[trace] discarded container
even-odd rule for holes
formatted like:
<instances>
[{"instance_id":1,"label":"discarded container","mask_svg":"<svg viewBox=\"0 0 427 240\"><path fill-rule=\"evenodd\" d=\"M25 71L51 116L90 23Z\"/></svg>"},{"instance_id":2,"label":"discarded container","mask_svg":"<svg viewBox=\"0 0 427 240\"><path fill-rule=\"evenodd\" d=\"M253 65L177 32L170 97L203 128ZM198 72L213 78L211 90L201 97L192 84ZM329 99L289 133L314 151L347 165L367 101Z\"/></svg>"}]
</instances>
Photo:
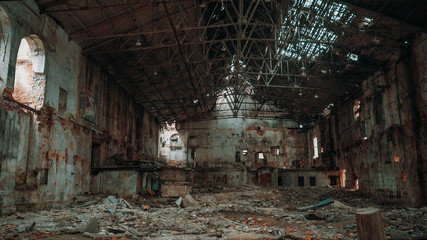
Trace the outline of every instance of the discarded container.
<instances>
[{"instance_id":1,"label":"discarded container","mask_svg":"<svg viewBox=\"0 0 427 240\"><path fill-rule=\"evenodd\" d=\"M334 203L334 200L331 198L327 198L329 199L326 199L322 201L312 205L301 207L297 208L298 210L303 211L310 209L324 206Z\"/></svg>"},{"instance_id":2,"label":"discarded container","mask_svg":"<svg viewBox=\"0 0 427 240\"><path fill-rule=\"evenodd\" d=\"M145 210L150 210L150 206L146 204L142 203L141 206L142 209Z\"/></svg>"}]
</instances>

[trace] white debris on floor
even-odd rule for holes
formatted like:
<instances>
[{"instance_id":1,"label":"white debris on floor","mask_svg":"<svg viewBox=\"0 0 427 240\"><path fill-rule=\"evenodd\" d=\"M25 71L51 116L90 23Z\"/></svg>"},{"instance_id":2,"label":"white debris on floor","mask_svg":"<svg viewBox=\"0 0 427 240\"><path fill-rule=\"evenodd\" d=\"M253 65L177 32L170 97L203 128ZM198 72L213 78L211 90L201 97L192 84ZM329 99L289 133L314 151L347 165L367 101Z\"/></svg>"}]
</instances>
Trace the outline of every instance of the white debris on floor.
<instances>
[{"instance_id":1,"label":"white debris on floor","mask_svg":"<svg viewBox=\"0 0 427 240\"><path fill-rule=\"evenodd\" d=\"M245 186L237 189L225 189L202 193L195 193L177 198L146 197L134 196L127 200L113 196L99 196L83 197L76 203L64 209L13 214L0 218L0 234L6 239L34 239L38 238L59 239L85 239L89 238L102 239L244 239L357 239L355 215L357 208L372 206L382 209L384 213L384 223L387 237L391 239L426 238L427 208L408 208L392 206L376 205L373 201L358 195L358 193L342 189L334 189L326 187L316 187L277 189L251 186ZM298 207L311 205L331 197L334 202L321 207L300 211Z\"/></svg>"}]
</instances>

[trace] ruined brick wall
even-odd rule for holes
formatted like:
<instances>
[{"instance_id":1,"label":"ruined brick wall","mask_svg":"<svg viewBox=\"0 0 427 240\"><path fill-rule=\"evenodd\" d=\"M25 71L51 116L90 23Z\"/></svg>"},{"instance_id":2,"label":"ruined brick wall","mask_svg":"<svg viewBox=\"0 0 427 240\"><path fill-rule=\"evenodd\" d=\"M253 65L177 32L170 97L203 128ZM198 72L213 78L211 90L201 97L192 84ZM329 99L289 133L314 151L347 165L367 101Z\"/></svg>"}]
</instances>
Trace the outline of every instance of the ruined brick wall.
<instances>
[{"instance_id":1,"label":"ruined brick wall","mask_svg":"<svg viewBox=\"0 0 427 240\"><path fill-rule=\"evenodd\" d=\"M320 136L319 148L323 148L323 152L317 161L319 166L334 166L347 170L347 175L346 187L355 187L357 180L361 191L376 197L381 201L404 202L417 205L426 200L427 156L427 126L426 122L427 110L427 45L426 36L424 35L413 40L398 54L391 56L384 72L379 72L371 76L367 80L363 81L361 93L349 97L347 103L338 106L334 113L327 117L318 121L316 126L308 132L308 140L315 135ZM356 105L360 99L360 110ZM311 150L313 145L309 140ZM312 159L312 150L309 151Z\"/></svg>"},{"instance_id":2,"label":"ruined brick wall","mask_svg":"<svg viewBox=\"0 0 427 240\"><path fill-rule=\"evenodd\" d=\"M197 166L202 172L201 176L205 178L203 184L209 183L227 185L240 185L249 182L257 182L257 180L247 179L247 171L256 172L260 167L267 166L273 168L299 168L310 167L310 163L306 157L304 144L306 135L299 133L298 125L294 122L290 121L232 118L226 119L180 123L178 129L172 129L164 134L161 152L163 157L170 162L170 156L174 157L172 165ZM174 147L171 137L179 133L178 147ZM258 156L263 153L263 157Z\"/></svg>"},{"instance_id":3,"label":"ruined brick wall","mask_svg":"<svg viewBox=\"0 0 427 240\"><path fill-rule=\"evenodd\" d=\"M120 156L120 161L156 159L158 155L158 136L160 127L138 104L101 71L100 67L92 63L80 54L81 50L77 43L69 40L68 34L47 15L38 15L33 12L39 12L35 3L30 2L26 3L33 11L18 1L0 2L1 14L7 14L10 32L6 48L2 48L0 66L7 74L1 74L0 88L0 213L37 207L48 207L72 201L75 196L90 191L100 191L103 183L98 176L91 175L91 165L101 166L112 156ZM31 34L37 34L45 46L45 68L42 74L46 82L45 91L42 97L43 103L39 113L24 109L6 98L13 98L15 68L17 55L21 39ZM99 150L92 153L92 146L99 144ZM96 163L92 163L92 158L98 159ZM2 15L0 24L5 23Z\"/></svg>"}]
</instances>

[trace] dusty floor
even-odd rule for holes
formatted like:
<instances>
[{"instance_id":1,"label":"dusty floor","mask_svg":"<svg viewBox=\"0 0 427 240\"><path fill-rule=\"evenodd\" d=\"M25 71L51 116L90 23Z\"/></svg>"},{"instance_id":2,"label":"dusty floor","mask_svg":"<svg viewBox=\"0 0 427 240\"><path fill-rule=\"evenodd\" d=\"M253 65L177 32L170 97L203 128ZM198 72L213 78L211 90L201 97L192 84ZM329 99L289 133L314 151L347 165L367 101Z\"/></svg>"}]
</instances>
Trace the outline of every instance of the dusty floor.
<instances>
[{"instance_id":1,"label":"dusty floor","mask_svg":"<svg viewBox=\"0 0 427 240\"><path fill-rule=\"evenodd\" d=\"M245 186L238 189L225 189L203 193L204 192L192 193L195 202L182 201L185 207L178 207L174 199L134 196L131 200L105 196L79 197L74 204L65 209L11 214L0 217L0 239L219 239L357 239L355 213L357 208L373 206L383 210L386 235L390 239L427 239L427 208L412 208L387 205L377 205L371 200L361 196L356 192L326 187L311 187L279 189L249 186ZM336 202L322 208L298 212L297 207L313 204L330 197Z\"/></svg>"}]
</instances>

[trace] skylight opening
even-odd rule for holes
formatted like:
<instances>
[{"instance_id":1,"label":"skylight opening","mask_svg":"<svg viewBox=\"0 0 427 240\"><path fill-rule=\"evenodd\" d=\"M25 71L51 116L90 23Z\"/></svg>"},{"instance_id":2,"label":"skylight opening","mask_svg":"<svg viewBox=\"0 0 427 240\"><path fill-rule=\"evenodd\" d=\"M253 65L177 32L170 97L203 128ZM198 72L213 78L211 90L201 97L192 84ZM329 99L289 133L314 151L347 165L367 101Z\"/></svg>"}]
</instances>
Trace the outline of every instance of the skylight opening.
<instances>
[{"instance_id":1,"label":"skylight opening","mask_svg":"<svg viewBox=\"0 0 427 240\"><path fill-rule=\"evenodd\" d=\"M359 24L359 28L362 29L366 29L372 25L373 24L373 20L375 19L372 18L364 17L362 21Z\"/></svg>"},{"instance_id":2,"label":"skylight opening","mask_svg":"<svg viewBox=\"0 0 427 240\"><path fill-rule=\"evenodd\" d=\"M349 25L356 16L349 11L346 5L339 3L335 3L330 4L320 0L298 0L293 2L283 22L283 25L278 40L280 46L277 50L277 53L289 58L293 58L298 60L305 59L313 60L330 50L330 45L337 41L338 35L333 31L326 28L328 22L338 22L344 25Z\"/></svg>"},{"instance_id":3,"label":"skylight opening","mask_svg":"<svg viewBox=\"0 0 427 240\"><path fill-rule=\"evenodd\" d=\"M313 2L313 0L307 0L306 2L305 0L304 7L309 8L312 6Z\"/></svg>"},{"instance_id":4,"label":"skylight opening","mask_svg":"<svg viewBox=\"0 0 427 240\"><path fill-rule=\"evenodd\" d=\"M349 53L347 56L348 59L354 61L358 61L358 55L353 53Z\"/></svg>"}]
</instances>

